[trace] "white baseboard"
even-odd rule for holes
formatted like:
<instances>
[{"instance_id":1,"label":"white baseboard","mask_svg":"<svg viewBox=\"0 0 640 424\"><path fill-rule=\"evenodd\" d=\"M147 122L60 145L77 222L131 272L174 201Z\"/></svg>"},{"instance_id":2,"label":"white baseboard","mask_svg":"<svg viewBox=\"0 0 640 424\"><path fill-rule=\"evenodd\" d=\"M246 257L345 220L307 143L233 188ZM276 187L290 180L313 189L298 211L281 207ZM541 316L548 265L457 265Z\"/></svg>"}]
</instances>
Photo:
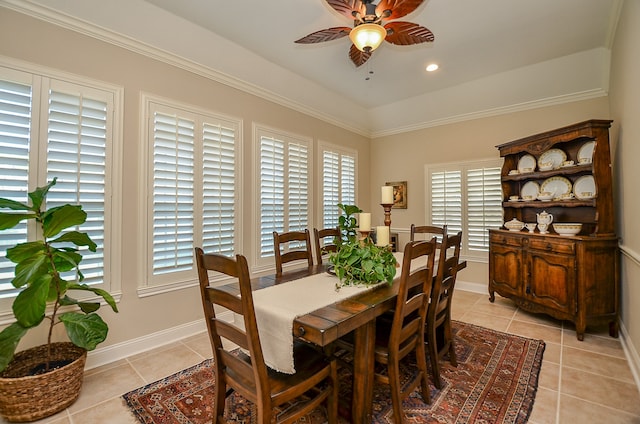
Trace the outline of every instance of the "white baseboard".
<instances>
[{"instance_id":1,"label":"white baseboard","mask_svg":"<svg viewBox=\"0 0 640 424\"><path fill-rule=\"evenodd\" d=\"M455 285L455 289L458 290L473 292L473 293L486 294L488 297L488 289L487 284L468 282L460 280L456 280Z\"/></svg>"},{"instance_id":2,"label":"white baseboard","mask_svg":"<svg viewBox=\"0 0 640 424\"><path fill-rule=\"evenodd\" d=\"M636 384L640 392L640 354L635 348L632 343L629 343L629 335L624 324L620 321L620 337L623 349Z\"/></svg>"},{"instance_id":3,"label":"white baseboard","mask_svg":"<svg viewBox=\"0 0 640 424\"><path fill-rule=\"evenodd\" d=\"M102 348L97 349L88 353L85 369L90 369L117 361L133 355L160 347L200 333L207 330L204 319L178 326L121 343Z\"/></svg>"}]
</instances>

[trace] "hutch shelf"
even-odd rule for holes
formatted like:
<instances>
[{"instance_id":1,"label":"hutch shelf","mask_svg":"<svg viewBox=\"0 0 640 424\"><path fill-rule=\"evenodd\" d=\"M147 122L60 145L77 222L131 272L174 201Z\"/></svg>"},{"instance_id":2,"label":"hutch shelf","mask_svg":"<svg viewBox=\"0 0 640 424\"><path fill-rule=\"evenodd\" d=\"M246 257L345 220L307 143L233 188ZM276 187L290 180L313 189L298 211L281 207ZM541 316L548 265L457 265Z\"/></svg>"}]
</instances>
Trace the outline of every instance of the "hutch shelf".
<instances>
[{"instance_id":1,"label":"hutch shelf","mask_svg":"<svg viewBox=\"0 0 640 424\"><path fill-rule=\"evenodd\" d=\"M578 340L583 340L587 324L599 321L608 321L610 335L618 338L619 290L619 256L618 239L615 235L611 164L608 130L612 120L590 120L496 146L504 160L501 174L504 218L505 222L516 219L525 223L536 223L538 213L546 212L554 216L547 234L536 230L510 231L504 228L489 230L489 293L491 302L495 301L495 292L512 300L527 311L545 313L558 319L572 321L575 325ZM552 223L582 223L580 233L570 236L556 234ZM536 200L539 191L551 191L551 201ZM522 199L533 194L533 198Z\"/></svg>"}]
</instances>

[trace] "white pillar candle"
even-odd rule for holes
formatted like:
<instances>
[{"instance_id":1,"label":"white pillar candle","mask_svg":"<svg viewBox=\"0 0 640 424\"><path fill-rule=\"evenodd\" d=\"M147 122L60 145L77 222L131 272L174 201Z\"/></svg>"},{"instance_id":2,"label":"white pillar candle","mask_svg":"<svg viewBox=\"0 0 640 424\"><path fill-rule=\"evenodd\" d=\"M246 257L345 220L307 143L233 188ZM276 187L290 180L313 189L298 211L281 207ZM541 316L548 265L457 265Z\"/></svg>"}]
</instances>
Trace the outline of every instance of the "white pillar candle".
<instances>
[{"instance_id":1,"label":"white pillar candle","mask_svg":"<svg viewBox=\"0 0 640 424\"><path fill-rule=\"evenodd\" d=\"M388 226L377 226L376 229L376 245L378 246L385 247L389 245L390 234Z\"/></svg>"},{"instance_id":2,"label":"white pillar candle","mask_svg":"<svg viewBox=\"0 0 640 424\"><path fill-rule=\"evenodd\" d=\"M382 199L381 203L384 204L392 204L394 203L393 196L393 186L382 186L381 189L381 195Z\"/></svg>"},{"instance_id":3,"label":"white pillar candle","mask_svg":"<svg viewBox=\"0 0 640 424\"><path fill-rule=\"evenodd\" d=\"M369 213L360 213L359 216L359 230L364 231L370 231L371 229L371 214Z\"/></svg>"}]
</instances>

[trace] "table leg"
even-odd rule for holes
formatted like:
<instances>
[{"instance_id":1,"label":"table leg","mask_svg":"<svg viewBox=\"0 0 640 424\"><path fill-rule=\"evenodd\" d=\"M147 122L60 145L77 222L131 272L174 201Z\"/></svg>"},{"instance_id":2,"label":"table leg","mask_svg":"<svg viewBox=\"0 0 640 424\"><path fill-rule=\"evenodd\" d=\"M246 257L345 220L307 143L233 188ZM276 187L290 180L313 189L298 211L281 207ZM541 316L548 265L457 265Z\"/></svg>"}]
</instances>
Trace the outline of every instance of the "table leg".
<instances>
[{"instance_id":1,"label":"table leg","mask_svg":"<svg viewBox=\"0 0 640 424\"><path fill-rule=\"evenodd\" d=\"M354 343L354 372L352 397L352 423L368 424L372 422L373 387L374 383L375 319L374 319L357 328L354 333L355 338Z\"/></svg>"}]
</instances>

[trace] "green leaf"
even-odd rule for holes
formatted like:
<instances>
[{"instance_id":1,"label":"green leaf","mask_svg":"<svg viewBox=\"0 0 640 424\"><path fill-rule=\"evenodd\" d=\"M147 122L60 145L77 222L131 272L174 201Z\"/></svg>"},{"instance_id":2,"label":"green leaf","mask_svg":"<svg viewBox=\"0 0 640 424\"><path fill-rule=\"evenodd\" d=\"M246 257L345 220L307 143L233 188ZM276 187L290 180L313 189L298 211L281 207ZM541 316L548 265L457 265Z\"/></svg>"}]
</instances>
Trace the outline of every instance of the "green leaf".
<instances>
[{"instance_id":1,"label":"green leaf","mask_svg":"<svg viewBox=\"0 0 640 424\"><path fill-rule=\"evenodd\" d=\"M8 208L6 209L16 210L31 211L32 209L29 205L18 202L10 199L0 198L0 208Z\"/></svg>"},{"instance_id":2,"label":"green leaf","mask_svg":"<svg viewBox=\"0 0 640 424\"><path fill-rule=\"evenodd\" d=\"M92 313L86 315L78 312L69 312L60 315L59 319L63 322L69 338L75 345L83 348L89 351L94 350L97 345L106 339L108 331L108 326L99 315Z\"/></svg>"},{"instance_id":3,"label":"green leaf","mask_svg":"<svg viewBox=\"0 0 640 424\"><path fill-rule=\"evenodd\" d=\"M33 205L31 209L35 211L39 211L46 196L51 187L55 185L57 181L57 177L55 177L50 183L45 186L36 188L34 191L29 193L28 195L31 200Z\"/></svg>"},{"instance_id":4,"label":"green leaf","mask_svg":"<svg viewBox=\"0 0 640 424\"><path fill-rule=\"evenodd\" d=\"M36 326L44 319L48 293L49 293L49 284L51 277L48 275L43 278L38 279L32 282L28 287L21 291L15 299L12 306L13 312L19 324L26 328L30 328Z\"/></svg>"},{"instance_id":5,"label":"green leaf","mask_svg":"<svg viewBox=\"0 0 640 424\"><path fill-rule=\"evenodd\" d=\"M88 235L88 234L76 231L72 231L62 235L54 240L50 240L50 243L70 242L78 246L88 246L89 250L95 252L97 247L96 243L94 243Z\"/></svg>"},{"instance_id":6,"label":"green leaf","mask_svg":"<svg viewBox=\"0 0 640 424\"><path fill-rule=\"evenodd\" d=\"M46 245L41 241L33 241L31 242L21 243L11 248L7 249L7 258L15 263L19 263L28 258L40 255L44 255L46 251Z\"/></svg>"},{"instance_id":7,"label":"green leaf","mask_svg":"<svg viewBox=\"0 0 640 424\"><path fill-rule=\"evenodd\" d=\"M26 334L27 330L18 323L16 322L5 328L0 334L0 372L4 370L13 358L18 344L22 337Z\"/></svg>"},{"instance_id":8,"label":"green leaf","mask_svg":"<svg viewBox=\"0 0 640 424\"><path fill-rule=\"evenodd\" d=\"M32 213L14 213L0 212L0 230L4 230L12 228L16 226L20 222L26 219L30 219L35 218L36 215ZM5 198L1 200L6 200Z\"/></svg>"},{"instance_id":9,"label":"green leaf","mask_svg":"<svg viewBox=\"0 0 640 424\"><path fill-rule=\"evenodd\" d=\"M69 250L65 249L56 249L53 253L54 262L58 272L65 272L76 268L82 259L82 255L76 253L74 249Z\"/></svg>"},{"instance_id":10,"label":"green leaf","mask_svg":"<svg viewBox=\"0 0 640 424\"><path fill-rule=\"evenodd\" d=\"M16 265L14 278L11 283L17 288L30 284L44 275L48 275L49 265L47 256L45 256L44 252L40 252L36 255L25 259Z\"/></svg>"},{"instance_id":11,"label":"green leaf","mask_svg":"<svg viewBox=\"0 0 640 424\"><path fill-rule=\"evenodd\" d=\"M85 222L87 215L80 205L73 205L67 204L62 206L50 209L43 214L43 220L42 225L43 229L43 233L46 238L50 238L55 236L65 229L79 225Z\"/></svg>"},{"instance_id":12,"label":"green leaf","mask_svg":"<svg viewBox=\"0 0 640 424\"><path fill-rule=\"evenodd\" d=\"M100 296L107 302L114 312L118 312L117 306L115 300L110 293L104 290L99 288L91 287L85 284L70 284L68 287L69 290L80 290L89 291L94 293Z\"/></svg>"}]
</instances>

